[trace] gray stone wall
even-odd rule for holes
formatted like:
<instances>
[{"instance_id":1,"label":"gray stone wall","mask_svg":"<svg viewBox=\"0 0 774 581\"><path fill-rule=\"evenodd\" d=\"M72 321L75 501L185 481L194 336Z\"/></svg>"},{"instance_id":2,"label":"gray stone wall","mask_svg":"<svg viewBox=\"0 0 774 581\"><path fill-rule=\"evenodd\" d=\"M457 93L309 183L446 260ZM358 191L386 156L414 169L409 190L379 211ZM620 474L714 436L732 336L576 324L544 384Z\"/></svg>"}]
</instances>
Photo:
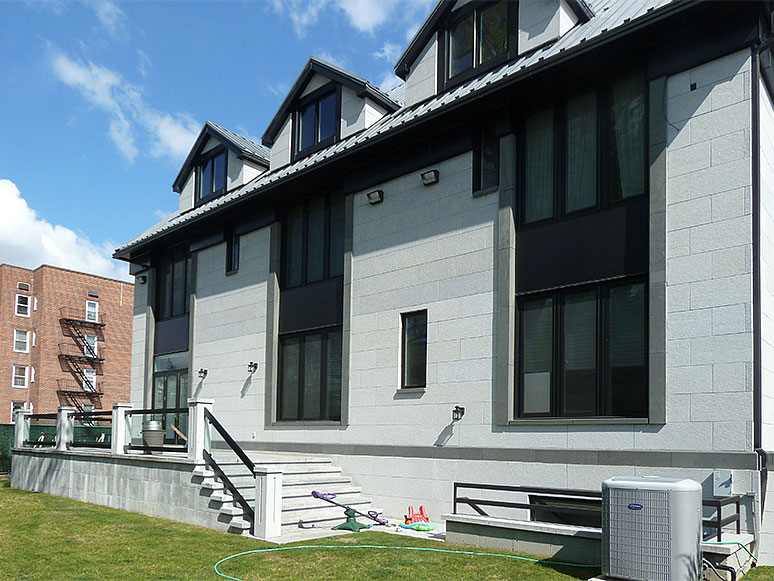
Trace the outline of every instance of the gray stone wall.
<instances>
[{"instance_id":1,"label":"gray stone wall","mask_svg":"<svg viewBox=\"0 0 774 581\"><path fill-rule=\"evenodd\" d=\"M195 465L189 461L135 457L131 458L83 452L58 452L34 450L14 450L12 461L12 473L11 484L13 488L47 493L110 507L222 530L226 530L227 525L218 521L218 510L208 509L208 497L201 494L201 487L194 481L193 470Z\"/></svg>"}]
</instances>

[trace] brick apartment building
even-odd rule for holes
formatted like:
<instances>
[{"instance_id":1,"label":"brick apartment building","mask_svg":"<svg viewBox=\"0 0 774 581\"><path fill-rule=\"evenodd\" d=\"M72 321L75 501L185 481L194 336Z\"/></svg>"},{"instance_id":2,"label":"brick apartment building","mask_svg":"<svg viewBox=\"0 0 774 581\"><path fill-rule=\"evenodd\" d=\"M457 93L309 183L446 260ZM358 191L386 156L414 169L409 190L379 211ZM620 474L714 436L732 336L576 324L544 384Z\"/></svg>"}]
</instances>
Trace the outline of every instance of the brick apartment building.
<instances>
[{"instance_id":1,"label":"brick apartment building","mask_svg":"<svg viewBox=\"0 0 774 581\"><path fill-rule=\"evenodd\" d=\"M44 265L32 270L0 263L0 422L12 421L13 409L23 407L42 413L54 412L61 405L70 405L80 409L110 409L112 402L127 401L129 396L131 353L131 330L134 288L131 283Z\"/></svg>"}]
</instances>

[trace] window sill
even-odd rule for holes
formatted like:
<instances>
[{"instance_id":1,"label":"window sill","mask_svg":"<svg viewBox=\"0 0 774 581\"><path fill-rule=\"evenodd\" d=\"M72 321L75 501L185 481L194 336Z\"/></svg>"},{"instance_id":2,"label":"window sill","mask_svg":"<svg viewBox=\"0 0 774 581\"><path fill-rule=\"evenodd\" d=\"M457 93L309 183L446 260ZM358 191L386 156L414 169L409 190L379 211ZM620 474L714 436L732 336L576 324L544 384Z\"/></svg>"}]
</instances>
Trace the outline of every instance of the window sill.
<instances>
[{"instance_id":1,"label":"window sill","mask_svg":"<svg viewBox=\"0 0 774 581\"><path fill-rule=\"evenodd\" d=\"M426 392L426 387L406 387L397 389L394 398L405 398L420 397Z\"/></svg>"},{"instance_id":2,"label":"window sill","mask_svg":"<svg viewBox=\"0 0 774 581\"><path fill-rule=\"evenodd\" d=\"M529 418L508 420L507 426L542 425L636 425L649 424L648 418L605 418L601 417L595 418Z\"/></svg>"},{"instance_id":3,"label":"window sill","mask_svg":"<svg viewBox=\"0 0 774 581\"><path fill-rule=\"evenodd\" d=\"M228 276L232 276L238 273L239 272L238 269L233 269L235 270L231 270L225 271L225 275Z\"/></svg>"},{"instance_id":4,"label":"window sill","mask_svg":"<svg viewBox=\"0 0 774 581\"><path fill-rule=\"evenodd\" d=\"M17 386L13 385L15 386L11 386L15 389L29 389L29 386Z\"/></svg>"},{"instance_id":5,"label":"window sill","mask_svg":"<svg viewBox=\"0 0 774 581\"><path fill-rule=\"evenodd\" d=\"M495 185L488 188L477 190L472 191L472 197L476 198L485 196L489 194L495 193L499 191L499 185Z\"/></svg>"},{"instance_id":6,"label":"window sill","mask_svg":"<svg viewBox=\"0 0 774 581\"><path fill-rule=\"evenodd\" d=\"M286 421L276 421L270 424L270 428L277 429L291 429L299 427L343 427L344 425L342 421L319 420L288 420Z\"/></svg>"}]
</instances>

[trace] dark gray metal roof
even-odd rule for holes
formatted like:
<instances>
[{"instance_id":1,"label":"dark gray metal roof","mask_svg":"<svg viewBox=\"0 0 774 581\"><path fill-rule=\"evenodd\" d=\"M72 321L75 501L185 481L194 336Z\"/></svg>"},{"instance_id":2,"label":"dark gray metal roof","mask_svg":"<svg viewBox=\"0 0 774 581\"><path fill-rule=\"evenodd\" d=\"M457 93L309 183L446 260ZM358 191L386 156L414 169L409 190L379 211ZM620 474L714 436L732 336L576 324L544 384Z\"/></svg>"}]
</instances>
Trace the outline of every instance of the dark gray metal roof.
<instances>
[{"instance_id":1,"label":"dark gray metal roof","mask_svg":"<svg viewBox=\"0 0 774 581\"><path fill-rule=\"evenodd\" d=\"M207 120L190 151L173 184L173 191L180 193L188 176L192 170L192 166L197 156L209 137L214 137L238 156L252 161L267 168L269 167L269 151L262 146L246 138L224 128Z\"/></svg>"},{"instance_id":2,"label":"dark gray metal roof","mask_svg":"<svg viewBox=\"0 0 774 581\"><path fill-rule=\"evenodd\" d=\"M115 257L124 257L129 250L163 234L246 197L259 194L262 189L271 187L317 165L322 165L337 157L403 130L432 117L466 103L476 97L510 84L580 53L602 44L608 40L681 10L694 3L677 0L593 0L590 5L596 15L588 22L577 26L555 42L483 74L441 94L409 107L404 107L383 117L368 128L315 153L274 171L266 172L234 191L191 210L171 216L120 247L115 252Z\"/></svg>"},{"instance_id":3,"label":"dark gray metal roof","mask_svg":"<svg viewBox=\"0 0 774 581\"><path fill-rule=\"evenodd\" d=\"M395 111L400 108L400 104L392 99L385 93L366 80L337 66L312 56L308 61L264 133L262 137L262 143L271 147L276 136L290 113L294 108L304 89L314 74L318 73L354 90L360 96L366 96L370 98L389 112Z\"/></svg>"}]
</instances>

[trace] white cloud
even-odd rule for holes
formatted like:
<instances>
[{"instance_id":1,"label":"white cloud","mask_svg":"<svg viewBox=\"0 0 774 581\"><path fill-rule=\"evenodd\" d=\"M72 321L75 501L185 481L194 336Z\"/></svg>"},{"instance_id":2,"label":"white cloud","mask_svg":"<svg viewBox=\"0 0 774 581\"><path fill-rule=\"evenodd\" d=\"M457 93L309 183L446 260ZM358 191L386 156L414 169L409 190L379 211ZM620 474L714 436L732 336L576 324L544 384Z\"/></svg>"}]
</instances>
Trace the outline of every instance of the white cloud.
<instances>
[{"instance_id":1,"label":"white cloud","mask_svg":"<svg viewBox=\"0 0 774 581\"><path fill-rule=\"evenodd\" d=\"M140 152L136 136L137 126L144 130L149 141L148 148L151 155L158 158L167 157L177 163L183 160L188 153L200 130L200 124L187 113L170 114L153 108L145 102L141 90L124 79L117 72L93 63L75 60L62 53L57 53L52 60L52 67L57 78L70 87L79 91L86 101L110 114L108 135L118 150L131 164Z\"/></svg>"},{"instance_id":2,"label":"white cloud","mask_svg":"<svg viewBox=\"0 0 774 581\"><path fill-rule=\"evenodd\" d=\"M125 33L124 28L124 24L126 17L125 13L113 2L106 0L99 0L92 4L95 13L103 29L112 37L117 37Z\"/></svg>"},{"instance_id":3,"label":"white cloud","mask_svg":"<svg viewBox=\"0 0 774 581\"><path fill-rule=\"evenodd\" d=\"M362 32L373 33L375 29L385 22L396 7L397 2L394 0L337 0L337 6L346 13L352 26L356 29Z\"/></svg>"},{"instance_id":4,"label":"white cloud","mask_svg":"<svg viewBox=\"0 0 774 581\"><path fill-rule=\"evenodd\" d=\"M152 66L150 59L147 53L141 49L137 49L136 52L139 58L138 71L142 77L146 77L149 71Z\"/></svg>"},{"instance_id":5,"label":"white cloud","mask_svg":"<svg viewBox=\"0 0 774 581\"><path fill-rule=\"evenodd\" d=\"M333 55L327 51L323 51L319 53L318 57L322 60L333 65L346 70L346 60Z\"/></svg>"},{"instance_id":6,"label":"white cloud","mask_svg":"<svg viewBox=\"0 0 774 581\"><path fill-rule=\"evenodd\" d=\"M128 274L128 266L111 259L113 243L106 241L101 244L95 244L86 237L60 225L52 224L38 216L36 212L28 206L17 187L12 181L0 178L0 207L4 208L0 215L0 254L4 262L27 268L36 268L42 264L46 264L113 278L131 280Z\"/></svg>"},{"instance_id":7,"label":"white cloud","mask_svg":"<svg viewBox=\"0 0 774 581\"><path fill-rule=\"evenodd\" d=\"M404 82L396 76L392 70L391 70L384 73L381 80L378 84L379 88L383 91L388 91L394 88Z\"/></svg>"},{"instance_id":8,"label":"white cloud","mask_svg":"<svg viewBox=\"0 0 774 581\"><path fill-rule=\"evenodd\" d=\"M299 37L304 37L307 28L318 23L320 12L328 5L328 0L272 0L272 7L276 14L287 14L290 18L296 33Z\"/></svg>"},{"instance_id":9,"label":"white cloud","mask_svg":"<svg viewBox=\"0 0 774 581\"><path fill-rule=\"evenodd\" d=\"M391 64L392 64L398 59L402 52L402 48L400 45L388 42L385 42L380 50L374 53L375 57L385 60Z\"/></svg>"}]
</instances>

